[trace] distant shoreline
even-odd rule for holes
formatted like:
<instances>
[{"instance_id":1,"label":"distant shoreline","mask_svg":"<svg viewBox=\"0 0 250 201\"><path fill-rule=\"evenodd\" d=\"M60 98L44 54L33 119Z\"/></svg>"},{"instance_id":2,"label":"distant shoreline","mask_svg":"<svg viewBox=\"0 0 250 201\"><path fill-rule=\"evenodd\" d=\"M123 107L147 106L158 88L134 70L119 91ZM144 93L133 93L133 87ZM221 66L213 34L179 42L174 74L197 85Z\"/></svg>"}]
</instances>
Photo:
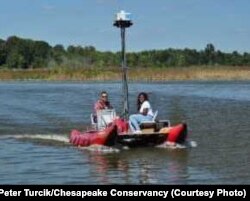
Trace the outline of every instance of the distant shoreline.
<instances>
[{"instance_id":1,"label":"distant shoreline","mask_svg":"<svg viewBox=\"0 0 250 201\"><path fill-rule=\"evenodd\" d=\"M128 79L131 81L185 81L192 80L196 81L229 80L250 80L250 66L228 66L218 67L210 66L212 67L204 66L194 66L192 67L180 67L158 68L129 68L128 73ZM91 68L82 68L74 70L72 69L64 69L59 68L55 69L40 69L18 70L0 69L0 81L21 80L35 80L58 81L121 81L121 68L109 68L105 69Z\"/></svg>"}]
</instances>

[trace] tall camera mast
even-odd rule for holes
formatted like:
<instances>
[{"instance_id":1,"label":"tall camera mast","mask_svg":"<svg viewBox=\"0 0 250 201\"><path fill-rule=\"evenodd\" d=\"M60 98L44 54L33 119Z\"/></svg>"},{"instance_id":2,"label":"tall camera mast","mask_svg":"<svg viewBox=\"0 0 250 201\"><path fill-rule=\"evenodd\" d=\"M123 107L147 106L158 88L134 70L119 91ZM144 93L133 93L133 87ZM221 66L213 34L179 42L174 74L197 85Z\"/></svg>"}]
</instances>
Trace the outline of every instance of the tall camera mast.
<instances>
[{"instance_id":1,"label":"tall camera mast","mask_svg":"<svg viewBox=\"0 0 250 201\"><path fill-rule=\"evenodd\" d=\"M116 14L116 18L114 24L112 24L121 30L121 45L122 61L121 66L122 64L122 74L123 100L123 112L124 118L128 120L129 111L128 92L127 73L126 57L125 48L125 32L126 28L128 28L133 25L132 21L129 18L130 13L126 13L125 11L121 10L120 12Z\"/></svg>"}]
</instances>

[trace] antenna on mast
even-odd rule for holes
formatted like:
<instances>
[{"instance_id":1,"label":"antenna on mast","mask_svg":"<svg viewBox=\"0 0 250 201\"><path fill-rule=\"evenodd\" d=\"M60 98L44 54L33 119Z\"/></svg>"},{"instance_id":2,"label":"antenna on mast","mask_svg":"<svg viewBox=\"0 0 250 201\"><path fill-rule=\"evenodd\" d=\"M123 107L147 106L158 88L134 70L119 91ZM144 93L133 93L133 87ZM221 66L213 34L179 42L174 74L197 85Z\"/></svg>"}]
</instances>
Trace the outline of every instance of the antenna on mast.
<instances>
[{"instance_id":1,"label":"antenna on mast","mask_svg":"<svg viewBox=\"0 0 250 201\"><path fill-rule=\"evenodd\" d=\"M125 11L121 10L120 12L116 14L116 17L113 25L120 29L121 31L121 45L122 61L121 66L122 64L122 75L123 93L123 112L124 118L128 120L129 111L128 92L127 73L126 57L125 48L125 29L128 28L133 25L133 24L129 17L130 13L126 13Z\"/></svg>"}]
</instances>

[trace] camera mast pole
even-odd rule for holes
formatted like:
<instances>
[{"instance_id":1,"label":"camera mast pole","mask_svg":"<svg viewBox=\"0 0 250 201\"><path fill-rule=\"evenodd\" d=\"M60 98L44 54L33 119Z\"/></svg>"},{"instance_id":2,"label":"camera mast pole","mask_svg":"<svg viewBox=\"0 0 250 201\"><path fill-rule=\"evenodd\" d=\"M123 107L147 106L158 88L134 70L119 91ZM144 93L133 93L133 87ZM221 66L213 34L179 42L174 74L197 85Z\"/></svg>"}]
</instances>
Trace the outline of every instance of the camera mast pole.
<instances>
[{"instance_id":1,"label":"camera mast pole","mask_svg":"<svg viewBox=\"0 0 250 201\"><path fill-rule=\"evenodd\" d=\"M112 24L121 30L121 47L122 61L121 66L122 64L122 75L123 101L123 114L125 119L128 120L129 111L128 92L127 73L127 66L126 61L125 42L125 32L126 28L128 28L133 25L132 21L128 18L129 13L124 12L123 10L116 14L116 18L114 24Z\"/></svg>"}]
</instances>

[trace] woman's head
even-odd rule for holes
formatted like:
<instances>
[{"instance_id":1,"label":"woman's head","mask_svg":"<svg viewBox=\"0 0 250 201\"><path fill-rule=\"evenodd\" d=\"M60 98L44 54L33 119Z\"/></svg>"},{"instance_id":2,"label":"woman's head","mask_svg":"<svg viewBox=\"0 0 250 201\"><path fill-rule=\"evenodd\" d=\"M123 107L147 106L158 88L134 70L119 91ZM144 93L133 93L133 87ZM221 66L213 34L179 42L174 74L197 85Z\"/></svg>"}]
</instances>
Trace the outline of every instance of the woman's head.
<instances>
[{"instance_id":1,"label":"woman's head","mask_svg":"<svg viewBox=\"0 0 250 201\"><path fill-rule=\"evenodd\" d=\"M143 102L146 100L148 100L148 96L147 93L143 92L139 93L138 97L138 101Z\"/></svg>"}]
</instances>

